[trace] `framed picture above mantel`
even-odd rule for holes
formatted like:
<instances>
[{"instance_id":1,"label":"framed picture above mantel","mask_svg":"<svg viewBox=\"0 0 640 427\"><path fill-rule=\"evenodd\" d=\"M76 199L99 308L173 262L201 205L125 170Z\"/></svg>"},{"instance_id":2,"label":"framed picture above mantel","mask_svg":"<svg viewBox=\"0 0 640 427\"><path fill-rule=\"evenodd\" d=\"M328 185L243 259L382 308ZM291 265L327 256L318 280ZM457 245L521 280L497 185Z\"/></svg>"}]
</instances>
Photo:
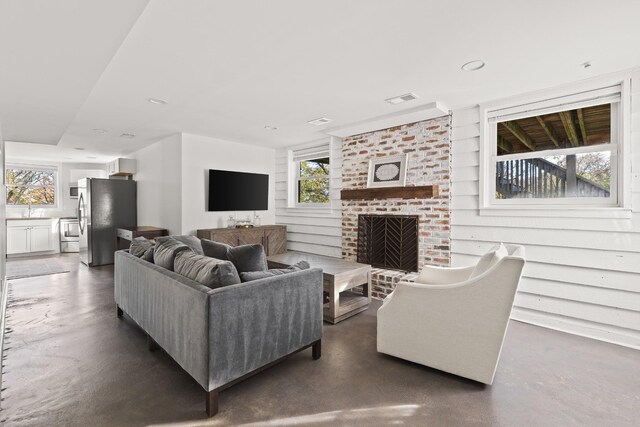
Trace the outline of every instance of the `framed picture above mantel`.
<instances>
[{"instance_id":1,"label":"framed picture above mantel","mask_svg":"<svg viewBox=\"0 0 640 427\"><path fill-rule=\"evenodd\" d=\"M369 165L367 185L368 188L387 187L404 187L406 182L406 170L408 155L404 155L373 158L369 160Z\"/></svg>"}]
</instances>

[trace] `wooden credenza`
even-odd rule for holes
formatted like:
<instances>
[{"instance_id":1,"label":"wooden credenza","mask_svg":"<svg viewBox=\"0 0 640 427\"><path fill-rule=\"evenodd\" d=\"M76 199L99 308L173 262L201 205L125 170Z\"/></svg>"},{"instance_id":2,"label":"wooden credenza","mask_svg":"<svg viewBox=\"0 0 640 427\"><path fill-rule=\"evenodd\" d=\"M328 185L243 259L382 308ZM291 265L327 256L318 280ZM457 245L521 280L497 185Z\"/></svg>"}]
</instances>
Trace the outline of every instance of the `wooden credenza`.
<instances>
[{"instance_id":1,"label":"wooden credenza","mask_svg":"<svg viewBox=\"0 0 640 427\"><path fill-rule=\"evenodd\" d=\"M228 244L232 246L236 246L248 244L263 244L267 256L285 253L287 249L287 231L285 225L266 225L264 226L249 228L225 228L203 229L197 230L197 237Z\"/></svg>"}]
</instances>

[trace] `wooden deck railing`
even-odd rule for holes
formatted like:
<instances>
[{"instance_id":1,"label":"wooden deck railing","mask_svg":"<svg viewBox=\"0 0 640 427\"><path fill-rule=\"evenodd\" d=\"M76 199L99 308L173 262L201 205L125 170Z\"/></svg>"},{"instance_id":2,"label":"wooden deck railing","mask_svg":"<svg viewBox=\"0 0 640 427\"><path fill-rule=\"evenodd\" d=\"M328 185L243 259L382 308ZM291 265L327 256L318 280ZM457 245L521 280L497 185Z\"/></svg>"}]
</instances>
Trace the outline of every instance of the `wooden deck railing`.
<instances>
[{"instance_id":1,"label":"wooden deck railing","mask_svg":"<svg viewBox=\"0 0 640 427\"><path fill-rule=\"evenodd\" d=\"M594 182L579 176L575 176L575 186L568 182L566 169L543 159L536 158L503 161L497 163L496 172L496 191L504 198L548 198L575 197L610 197L610 191Z\"/></svg>"}]
</instances>

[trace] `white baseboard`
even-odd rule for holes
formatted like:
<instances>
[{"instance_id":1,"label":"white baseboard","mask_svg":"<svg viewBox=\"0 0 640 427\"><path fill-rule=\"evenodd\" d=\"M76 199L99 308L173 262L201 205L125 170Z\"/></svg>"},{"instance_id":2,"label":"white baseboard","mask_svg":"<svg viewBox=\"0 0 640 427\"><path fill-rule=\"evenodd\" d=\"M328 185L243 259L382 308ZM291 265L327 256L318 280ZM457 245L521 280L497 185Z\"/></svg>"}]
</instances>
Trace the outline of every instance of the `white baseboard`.
<instances>
[{"instance_id":1,"label":"white baseboard","mask_svg":"<svg viewBox=\"0 0 640 427\"><path fill-rule=\"evenodd\" d=\"M511 319L559 331L606 342L639 350L640 350L640 332L608 325L604 325L573 318L547 313L543 313L517 307L514 307L511 314Z\"/></svg>"}]
</instances>

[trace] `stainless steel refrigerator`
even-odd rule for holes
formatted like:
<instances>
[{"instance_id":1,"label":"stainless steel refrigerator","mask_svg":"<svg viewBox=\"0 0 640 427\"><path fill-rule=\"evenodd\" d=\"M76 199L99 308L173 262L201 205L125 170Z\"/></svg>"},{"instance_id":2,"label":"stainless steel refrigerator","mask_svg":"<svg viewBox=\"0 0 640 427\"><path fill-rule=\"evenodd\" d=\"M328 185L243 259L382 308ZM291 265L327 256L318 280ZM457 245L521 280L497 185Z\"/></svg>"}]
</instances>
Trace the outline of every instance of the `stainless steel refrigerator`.
<instances>
[{"instance_id":1,"label":"stainless steel refrigerator","mask_svg":"<svg viewBox=\"0 0 640 427\"><path fill-rule=\"evenodd\" d=\"M113 263L116 240L116 228L137 226L136 182L131 180L118 180L91 178L86 178L78 180L78 216L80 236L79 241L80 261L90 267Z\"/></svg>"}]
</instances>

